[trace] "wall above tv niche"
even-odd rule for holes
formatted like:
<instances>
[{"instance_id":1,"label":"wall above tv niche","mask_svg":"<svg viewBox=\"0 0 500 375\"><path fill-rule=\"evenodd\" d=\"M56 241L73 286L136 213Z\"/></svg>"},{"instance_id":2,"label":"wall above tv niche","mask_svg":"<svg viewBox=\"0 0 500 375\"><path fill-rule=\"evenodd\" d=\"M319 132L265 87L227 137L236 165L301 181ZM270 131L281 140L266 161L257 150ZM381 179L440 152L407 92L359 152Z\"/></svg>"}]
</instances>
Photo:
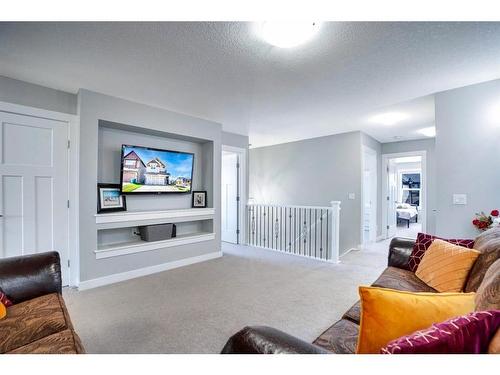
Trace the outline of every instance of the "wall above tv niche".
<instances>
[{"instance_id":1,"label":"wall above tv niche","mask_svg":"<svg viewBox=\"0 0 500 375\"><path fill-rule=\"evenodd\" d=\"M208 190L211 197L211 185L213 170L212 164L206 161L212 159L212 142L193 138L181 137L156 131L151 131L123 124L112 123L100 120L98 128L98 182L115 183L120 183L121 153L122 144L134 145L154 148L193 153L194 159L192 190ZM127 195L127 210L132 211L155 210L186 208L191 207L191 193L176 193L174 194L153 194ZM211 208L213 202L210 198L208 203Z\"/></svg>"}]
</instances>

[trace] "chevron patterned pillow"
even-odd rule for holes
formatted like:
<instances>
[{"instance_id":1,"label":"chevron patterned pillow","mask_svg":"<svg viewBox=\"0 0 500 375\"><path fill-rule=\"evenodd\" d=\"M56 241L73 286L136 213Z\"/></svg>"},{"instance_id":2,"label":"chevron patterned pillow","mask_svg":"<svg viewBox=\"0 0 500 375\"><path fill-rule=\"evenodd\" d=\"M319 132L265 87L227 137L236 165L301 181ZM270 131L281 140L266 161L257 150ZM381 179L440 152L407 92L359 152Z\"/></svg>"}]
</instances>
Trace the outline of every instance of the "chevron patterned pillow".
<instances>
[{"instance_id":1,"label":"chevron patterned pillow","mask_svg":"<svg viewBox=\"0 0 500 375\"><path fill-rule=\"evenodd\" d=\"M434 239L438 239L446 241L456 245L462 246L467 248L472 249L474 245L474 240L470 239L445 239L435 236L423 233L418 233L416 241L409 259L409 268L412 272L416 271L426 251L430 246Z\"/></svg>"}]
</instances>

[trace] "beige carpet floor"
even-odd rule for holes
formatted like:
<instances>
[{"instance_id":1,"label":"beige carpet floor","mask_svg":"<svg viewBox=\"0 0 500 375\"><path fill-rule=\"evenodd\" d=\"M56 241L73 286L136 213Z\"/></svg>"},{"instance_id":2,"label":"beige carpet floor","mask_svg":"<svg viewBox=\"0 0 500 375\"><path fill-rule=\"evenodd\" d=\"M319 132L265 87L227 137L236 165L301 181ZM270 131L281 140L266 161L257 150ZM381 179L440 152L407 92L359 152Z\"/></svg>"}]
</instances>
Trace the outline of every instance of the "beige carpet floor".
<instances>
[{"instance_id":1,"label":"beige carpet floor","mask_svg":"<svg viewBox=\"0 0 500 375\"><path fill-rule=\"evenodd\" d=\"M342 257L341 263L335 265L250 247L223 244L224 257L152 275L85 291L65 289L64 296L75 327L88 353L218 353L230 336L246 325L267 325L275 327L310 342L335 321L357 300L357 285L371 283L386 266L387 252L387 240L362 251L354 251Z\"/></svg>"}]
</instances>

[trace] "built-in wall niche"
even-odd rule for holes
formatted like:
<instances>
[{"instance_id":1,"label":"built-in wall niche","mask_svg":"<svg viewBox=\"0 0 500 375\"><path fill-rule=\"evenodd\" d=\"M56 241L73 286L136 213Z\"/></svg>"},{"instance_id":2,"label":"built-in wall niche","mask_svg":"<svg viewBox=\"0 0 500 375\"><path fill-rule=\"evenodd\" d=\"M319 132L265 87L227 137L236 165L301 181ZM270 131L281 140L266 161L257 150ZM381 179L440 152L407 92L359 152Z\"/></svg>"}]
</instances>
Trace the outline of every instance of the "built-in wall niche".
<instances>
[{"instance_id":1,"label":"built-in wall niche","mask_svg":"<svg viewBox=\"0 0 500 375\"><path fill-rule=\"evenodd\" d=\"M126 195L127 203L127 211L95 214L95 221L97 232L97 245L94 251L96 259L101 259L151 251L167 252L171 248L215 239L213 198L214 148L213 141L161 132L140 127L115 123L101 120L98 125L98 182L120 184L121 148L123 144L192 153L194 154L192 190L207 190L207 208L191 208L191 193L181 193ZM176 237L161 241L143 241L137 234L138 226L159 224L172 223L176 224Z\"/></svg>"},{"instance_id":2,"label":"built-in wall niche","mask_svg":"<svg viewBox=\"0 0 500 375\"><path fill-rule=\"evenodd\" d=\"M98 128L98 182L107 183L120 183L121 149L122 144L134 145L176 151L194 153L194 160L192 190L207 190L208 207L213 207L213 142L208 140L171 134L167 132L161 132L139 127L100 120ZM127 211L146 211L191 208L191 193L170 193L169 194L127 195Z\"/></svg>"}]
</instances>

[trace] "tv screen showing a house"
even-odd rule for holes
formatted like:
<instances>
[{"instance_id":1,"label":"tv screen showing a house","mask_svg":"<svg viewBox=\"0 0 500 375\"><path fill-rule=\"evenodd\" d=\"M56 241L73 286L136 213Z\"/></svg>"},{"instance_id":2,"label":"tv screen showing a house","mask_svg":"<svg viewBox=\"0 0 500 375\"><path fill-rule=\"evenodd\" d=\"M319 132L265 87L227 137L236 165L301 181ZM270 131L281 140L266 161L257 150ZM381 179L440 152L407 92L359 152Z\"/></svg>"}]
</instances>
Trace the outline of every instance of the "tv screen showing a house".
<instances>
[{"instance_id":1,"label":"tv screen showing a house","mask_svg":"<svg viewBox=\"0 0 500 375\"><path fill-rule=\"evenodd\" d=\"M175 151L156 149L138 146L122 145L121 160L121 191L125 194L148 193L189 193L191 190L194 156L192 153L179 152Z\"/></svg>"}]
</instances>

